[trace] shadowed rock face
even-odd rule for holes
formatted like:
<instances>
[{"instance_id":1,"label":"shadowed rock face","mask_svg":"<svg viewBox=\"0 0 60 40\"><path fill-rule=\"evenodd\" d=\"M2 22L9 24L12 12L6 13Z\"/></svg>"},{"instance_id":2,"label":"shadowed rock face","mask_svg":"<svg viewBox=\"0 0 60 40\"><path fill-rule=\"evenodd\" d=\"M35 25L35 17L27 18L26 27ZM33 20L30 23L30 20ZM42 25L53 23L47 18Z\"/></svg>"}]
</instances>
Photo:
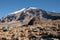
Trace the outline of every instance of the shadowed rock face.
<instances>
[{"instance_id":1,"label":"shadowed rock face","mask_svg":"<svg viewBox=\"0 0 60 40\"><path fill-rule=\"evenodd\" d=\"M36 9L30 8L26 8L22 11L18 12L13 12L13 14L8 15L4 17L1 19L0 18L0 23L10 22L15 21L19 21L24 25L28 24L31 20L33 20L34 17L39 18L39 20L42 19L47 20L51 19L52 20L56 20L60 19L60 14L58 13L48 12L41 9ZM18 11L19 11L19 10L18 9Z\"/></svg>"},{"instance_id":2,"label":"shadowed rock face","mask_svg":"<svg viewBox=\"0 0 60 40\"><path fill-rule=\"evenodd\" d=\"M60 19L60 14L56 13L51 12L53 13L48 13L45 11L43 15L43 17L47 19L56 20Z\"/></svg>"}]
</instances>

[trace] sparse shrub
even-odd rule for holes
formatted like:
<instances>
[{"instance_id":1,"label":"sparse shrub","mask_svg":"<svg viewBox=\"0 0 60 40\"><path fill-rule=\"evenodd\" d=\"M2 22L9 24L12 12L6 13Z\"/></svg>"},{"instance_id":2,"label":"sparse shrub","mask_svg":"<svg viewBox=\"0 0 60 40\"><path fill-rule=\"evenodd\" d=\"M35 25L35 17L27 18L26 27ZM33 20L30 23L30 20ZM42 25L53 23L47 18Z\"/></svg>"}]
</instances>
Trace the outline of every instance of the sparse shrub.
<instances>
[{"instance_id":1,"label":"sparse shrub","mask_svg":"<svg viewBox=\"0 0 60 40\"><path fill-rule=\"evenodd\" d=\"M8 40L6 38L2 38L2 40Z\"/></svg>"},{"instance_id":2,"label":"sparse shrub","mask_svg":"<svg viewBox=\"0 0 60 40\"><path fill-rule=\"evenodd\" d=\"M18 38L13 38L10 40L18 40Z\"/></svg>"},{"instance_id":3,"label":"sparse shrub","mask_svg":"<svg viewBox=\"0 0 60 40\"><path fill-rule=\"evenodd\" d=\"M4 32L8 30L8 28L9 27L5 26L3 27L2 28L2 29Z\"/></svg>"}]
</instances>

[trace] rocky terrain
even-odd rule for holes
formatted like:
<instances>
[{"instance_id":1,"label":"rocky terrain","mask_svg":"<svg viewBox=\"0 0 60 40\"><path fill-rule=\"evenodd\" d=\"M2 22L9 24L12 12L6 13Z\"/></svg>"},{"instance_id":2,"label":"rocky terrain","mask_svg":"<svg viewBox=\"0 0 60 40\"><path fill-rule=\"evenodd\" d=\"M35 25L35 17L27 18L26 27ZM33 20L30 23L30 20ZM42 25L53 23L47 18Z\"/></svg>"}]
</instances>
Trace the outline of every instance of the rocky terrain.
<instances>
[{"instance_id":1,"label":"rocky terrain","mask_svg":"<svg viewBox=\"0 0 60 40\"><path fill-rule=\"evenodd\" d=\"M27 7L29 8L24 8L15 12L11 13L6 16L2 17L0 20L0 40L60 40L60 13L56 13L42 10L43 9L40 9L32 7Z\"/></svg>"}]
</instances>

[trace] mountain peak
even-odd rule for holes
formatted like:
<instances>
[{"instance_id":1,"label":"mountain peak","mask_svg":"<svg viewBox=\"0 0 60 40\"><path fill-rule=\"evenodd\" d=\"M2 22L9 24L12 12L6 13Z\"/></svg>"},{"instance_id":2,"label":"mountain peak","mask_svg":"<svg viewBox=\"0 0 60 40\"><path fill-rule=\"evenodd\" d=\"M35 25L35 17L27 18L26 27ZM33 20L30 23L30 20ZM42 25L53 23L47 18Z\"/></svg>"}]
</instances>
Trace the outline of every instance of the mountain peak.
<instances>
[{"instance_id":1,"label":"mountain peak","mask_svg":"<svg viewBox=\"0 0 60 40\"><path fill-rule=\"evenodd\" d=\"M14 14L24 11L32 9L38 9L35 7L26 7L28 8L23 8L19 10L12 13L9 14Z\"/></svg>"}]
</instances>

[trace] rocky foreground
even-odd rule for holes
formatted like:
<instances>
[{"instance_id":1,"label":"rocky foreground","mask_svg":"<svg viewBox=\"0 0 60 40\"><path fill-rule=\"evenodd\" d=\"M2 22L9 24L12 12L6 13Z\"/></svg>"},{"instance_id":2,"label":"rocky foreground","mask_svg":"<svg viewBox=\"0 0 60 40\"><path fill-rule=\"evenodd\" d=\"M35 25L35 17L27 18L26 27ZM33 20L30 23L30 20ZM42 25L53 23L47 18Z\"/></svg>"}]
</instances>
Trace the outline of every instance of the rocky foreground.
<instances>
[{"instance_id":1,"label":"rocky foreground","mask_svg":"<svg viewBox=\"0 0 60 40\"><path fill-rule=\"evenodd\" d=\"M41 22L43 23L40 22L40 24L30 25L26 25L15 27L8 27L6 26L5 28L3 27L0 28L0 40L60 40L60 21L59 21L50 22L50 24L46 22L45 24L45 21ZM59 22L59 24L57 23ZM7 27L7 28L6 29L6 27Z\"/></svg>"}]
</instances>

